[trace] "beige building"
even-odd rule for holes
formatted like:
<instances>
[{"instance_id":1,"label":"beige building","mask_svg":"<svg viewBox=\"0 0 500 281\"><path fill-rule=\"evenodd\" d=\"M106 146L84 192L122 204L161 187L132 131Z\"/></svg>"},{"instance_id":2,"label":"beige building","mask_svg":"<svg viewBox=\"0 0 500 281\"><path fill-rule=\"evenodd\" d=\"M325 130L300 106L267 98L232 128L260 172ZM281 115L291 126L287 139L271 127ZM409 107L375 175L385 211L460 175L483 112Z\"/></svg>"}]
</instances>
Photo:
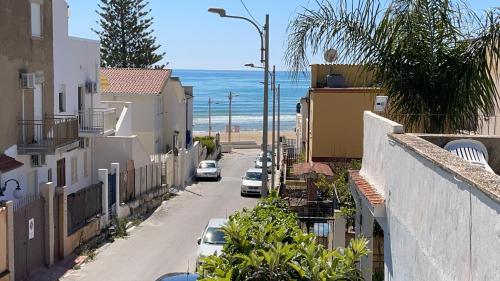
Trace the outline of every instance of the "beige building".
<instances>
[{"instance_id":1,"label":"beige building","mask_svg":"<svg viewBox=\"0 0 500 281\"><path fill-rule=\"evenodd\" d=\"M361 72L360 66L344 65L311 65L311 85L307 96L300 100L300 110L297 117L300 121L296 130L299 150L305 153L309 161L317 161L322 162L362 158L363 122L363 111L374 109L376 95L381 95L381 89L373 87L372 76ZM329 74L336 74L336 77L328 78Z\"/></svg>"},{"instance_id":2,"label":"beige building","mask_svg":"<svg viewBox=\"0 0 500 281\"><path fill-rule=\"evenodd\" d=\"M192 145L192 115L193 93L192 87L184 87L178 77L171 77L171 70L165 69L122 69L104 68L100 70L101 79L102 103L117 109L117 115L120 116L125 102L131 103L132 110L131 123L131 133L136 136L149 154L166 153L174 147L173 142L176 138L176 148L185 148Z\"/></svg>"}]
</instances>

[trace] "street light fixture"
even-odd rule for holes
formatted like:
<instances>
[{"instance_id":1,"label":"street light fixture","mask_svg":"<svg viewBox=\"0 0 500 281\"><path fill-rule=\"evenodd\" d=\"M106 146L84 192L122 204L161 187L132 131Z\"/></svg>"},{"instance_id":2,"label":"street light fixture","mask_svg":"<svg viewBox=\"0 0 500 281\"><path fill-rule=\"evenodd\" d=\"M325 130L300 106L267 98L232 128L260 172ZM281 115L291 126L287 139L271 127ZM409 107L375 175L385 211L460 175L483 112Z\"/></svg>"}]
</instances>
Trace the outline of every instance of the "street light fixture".
<instances>
[{"instance_id":1,"label":"street light fixture","mask_svg":"<svg viewBox=\"0 0 500 281\"><path fill-rule=\"evenodd\" d=\"M0 197L6 196L4 194L5 190L6 192L7 187L7 183L11 182L9 181L14 181L16 184L17 185L16 188L13 193L14 198L19 199L22 197L22 190L21 190L19 182L15 179L10 179L6 181L5 181L3 187L0 187Z\"/></svg>"},{"instance_id":2,"label":"street light fixture","mask_svg":"<svg viewBox=\"0 0 500 281\"><path fill-rule=\"evenodd\" d=\"M258 31L261 42L261 61L264 65L264 89L263 122L262 150L264 155L262 163L262 178L261 195L266 198L268 194L268 186L267 165L268 137L268 90L269 83L268 79L269 65L269 16L270 15L266 14L264 27L263 25L262 30L258 24L250 19L244 17L227 15L226 11L221 8L209 8L208 11L212 13L217 14L221 17L238 19L246 21L252 24Z\"/></svg>"},{"instance_id":3,"label":"street light fixture","mask_svg":"<svg viewBox=\"0 0 500 281\"><path fill-rule=\"evenodd\" d=\"M271 185L274 190L275 186L275 169L276 165L275 161L276 141L276 134L275 136L276 128L276 74L275 67L273 64L273 68L272 72L268 72L269 76L271 80L271 87L273 94L273 103L272 132L272 154L271 152L272 160L272 172ZM258 68L262 69L263 67L256 66L252 63L248 63L244 65L251 68ZM278 133L278 139L279 137L279 131Z\"/></svg>"}]
</instances>

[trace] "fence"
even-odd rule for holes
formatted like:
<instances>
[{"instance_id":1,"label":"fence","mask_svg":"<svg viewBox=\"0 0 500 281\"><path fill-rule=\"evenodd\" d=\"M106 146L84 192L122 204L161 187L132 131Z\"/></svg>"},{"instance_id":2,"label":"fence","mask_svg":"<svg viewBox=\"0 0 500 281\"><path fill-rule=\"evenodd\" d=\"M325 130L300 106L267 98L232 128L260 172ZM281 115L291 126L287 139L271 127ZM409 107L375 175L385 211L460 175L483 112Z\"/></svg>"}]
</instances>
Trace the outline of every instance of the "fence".
<instances>
[{"instance_id":1,"label":"fence","mask_svg":"<svg viewBox=\"0 0 500 281\"><path fill-rule=\"evenodd\" d=\"M130 166L124 171L120 173L119 180L120 178L120 203L126 203L134 200L145 194L158 189L162 187L162 185L167 185L167 162L160 162L138 168L134 168Z\"/></svg>"},{"instance_id":2,"label":"fence","mask_svg":"<svg viewBox=\"0 0 500 281\"><path fill-rule=\"evenodd\" d=\"M80 190L67 196L68 222L68 233L69 235L75 232L87 224L89 220L93 218L102 213L102 187L103 183L101 182Z\"/></svg>"}]
</instances>

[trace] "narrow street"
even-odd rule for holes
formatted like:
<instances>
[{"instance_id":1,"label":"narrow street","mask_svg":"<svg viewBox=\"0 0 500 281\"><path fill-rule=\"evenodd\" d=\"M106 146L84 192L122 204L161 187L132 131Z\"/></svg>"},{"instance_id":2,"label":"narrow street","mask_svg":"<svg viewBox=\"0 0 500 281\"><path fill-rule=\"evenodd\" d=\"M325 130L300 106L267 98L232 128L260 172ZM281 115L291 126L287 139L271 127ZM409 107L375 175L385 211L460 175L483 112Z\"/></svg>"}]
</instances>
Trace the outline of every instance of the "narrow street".
<instances>
[{"instance_id":1,"label":"narrow street","mask_svg":"<svg viewBox=\"0 0 500 281\"><path fill-rule=\"evenodd\" d=\"M213 181L195 183L161 206L151 216L132 231L130 236L125 239L120 239L100 249L95 260L83 265L81 269L72 271L61 280L90 280L151 281L167 273L176 272L194 271L197 246L196 240L200 235L210 218L223 218L245 207L253 207L257 202L258 198L240 197L240 191L241 177L246 169L253 167L253 162L259 150L239 150L229 154L225 154L221 161L222 171L222 180L218 182Z\"/></svg>"}]
</instances>

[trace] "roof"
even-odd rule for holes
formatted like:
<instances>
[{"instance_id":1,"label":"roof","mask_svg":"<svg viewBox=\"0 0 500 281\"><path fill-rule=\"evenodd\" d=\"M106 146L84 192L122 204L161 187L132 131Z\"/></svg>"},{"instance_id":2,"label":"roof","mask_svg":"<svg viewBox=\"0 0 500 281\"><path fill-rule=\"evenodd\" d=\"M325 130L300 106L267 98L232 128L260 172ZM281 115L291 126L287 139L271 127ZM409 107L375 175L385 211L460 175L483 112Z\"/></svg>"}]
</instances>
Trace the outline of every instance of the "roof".
<instances>
[{"instance_id":1,"label":"roof","mask_svg":"<svg viewBox=\"0 0 500 281\"><path fill-rule=\"evenodd\" d=\"M1 154L0 157L0 172L5 173L20 167L24 164L20 162L15 159L4 154Z\"/></svg>"},{"instance_id":2,"label":"roof","mask_svg":"<svg viewBox=\"0 0 500 281\"><path fill-rule=\"evenodd\" d=\"M355 184L356 188L361 192L372 205L373 206L383 205L385 203L385 199L384 196L379 193L377 189L370 184L359 172L359 170L350 170L349 173L350 177Z\"/></svg>"},{"instance_id":3,"label":"roof","mask_svg":"<svg viewBox=\"0 0 500 281\"><path fill-rule=\"evenodd\" d=\"M309 163L302 163L294 164L292 170L293 168L293 174L297 176L314 173L317 174L322 174L326 176L333 176L333 172L330 167L329 165L323 163L311 162Z\"/></svg>"},{"instance_id":4,"label":"roof","mask_svg":"<svg viewBox=\"0 0 500 281\"><path fill-rule=\"evenodd\" d=\"M228 222L228 219L222 218L213 218L209 220L207 227L220 227L224 225Z\"/></svg>"},{"instance_id":5,"label":"roof","mask_svg":"<svg viewBox=\"0 0 500 281\"><path fill-rule=\"evenodd\" d=\"M149 69L127 68L100 68L100 74L101 92L104 94L149 94L156 95L161 93L171 74L171 70L167 69Z\"/></svg>"}]
</instances>

